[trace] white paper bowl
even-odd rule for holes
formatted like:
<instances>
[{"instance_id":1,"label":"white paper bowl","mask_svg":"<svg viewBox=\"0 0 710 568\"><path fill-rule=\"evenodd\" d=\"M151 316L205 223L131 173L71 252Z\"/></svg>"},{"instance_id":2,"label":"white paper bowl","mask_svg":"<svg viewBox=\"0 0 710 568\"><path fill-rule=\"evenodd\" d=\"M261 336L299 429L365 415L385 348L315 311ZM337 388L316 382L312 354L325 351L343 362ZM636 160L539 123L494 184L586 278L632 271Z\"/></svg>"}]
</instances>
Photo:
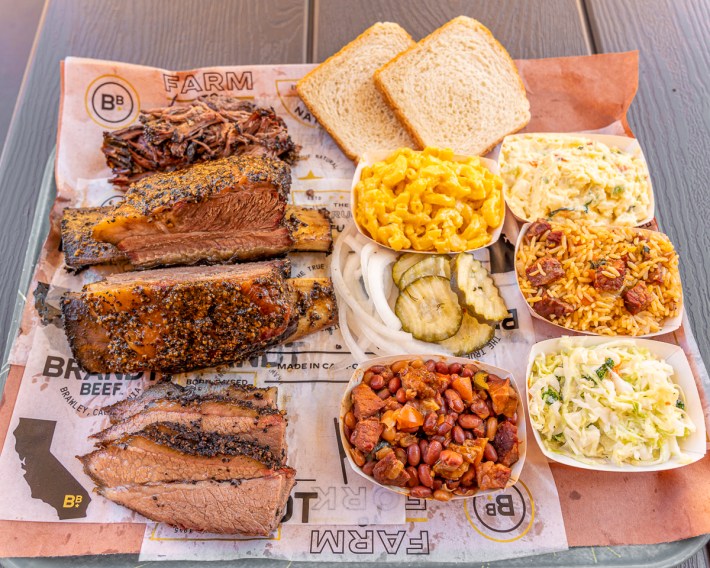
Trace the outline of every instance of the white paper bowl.
<instances>
[{"instance_id":1,"label":"white paper bowl","mask_svg":"<svg viewBox=\"0 0 710 568\"><path fill-rule=\"evenodd\" d=\"M500 377L510 379L510 383L518 396L517 422L519 445L519 460L511 467L511 476L506 487L511 487L518 481L525 461L527 444L525 410L526 406L523 402L522 392L511 373L507 370L474 360L460 357L453 357L431 354L405 354L401 355L380 357L367 360L354 373L346 388L341 404L339 423L339 432L346 456L352 470L366 479L379 486L403 495L409 495L409 488L384 485L380 484L371 476L366 475L355 463L350 452L351 444L344 431L344 416L352 407L350 396L352 389L361 383L366 370L375 365L387 365L404 359L408 360L421 359L425 361L431 359L437 362L442 361L448 364L457 362L463 365L468 364L474 364L482 370ZM504 489L478 491L474 496L494 494ZM453 495L451 500L465 499L470 497Z\"/></svg>"},{"instance_id":2,"label":"white paper bowl","mask_svg":"<svg viewBox=\"0 0 710 568\"><path fill-rule=\"evenodd\" d=\"M675 456L665 463L656 465L634 465L628 464L618 465L611 463L587 463L547 449L542 440L538 431L533 427L532 434L542 452L549 460L582 469L615 472L647 472L674 469L700 460L706 454L706 430L703 411L697 387L686 355L679 346L659 341L637 338L581 337L573 337L582 346L588 347L621 341L628 341L638 346L647 348L651 353L663 359L674 368L673 381L682 388L687 413L696 427L696 431L679 441L679 446L688 459ZM534 345L530 352L526 373L526 405L529 413L529 381L533 363L536 357L541 354L547 355L560 352L563 337L543 341Z\"/></svg>"},{"instance_id":3,"label":"white paper bowl","mask_svg":"<svg viewBox=\"0 0 710 568\"><path fill-rule=\"evenodd\" d=\"M617 148L623 152L639 158L645 164L648 171L648 166L644 155L640 145L637 139L630 137L604 134L582 133L573 133L526 133L509 136L542 135L555 135L579 137L602 143L612 148ZM641 226L653 220L655 216L655 198L651 180L649 175L649 185L648 189L649 205L649 214L635 226ZM536 220L519 216L510 205L504 182L504 197L507 207L518 222L526 223ZM505 137L501 144L501 150L498 155L497 163L500 170L501 165L502 147L508 137Z\"/></svg>"},{"instance_id":4,"label":"white paper bowl","mask_svg":"<svg viewBox=\"0 0 710 568\"><path fill-rule=\"evenodd\" d=\"M380 246L394 250L390 247L374 240L359 224L356 219L355 187L360 180L361 175L364 168L377 162L382 161L394 152L365 152L358 164L353 177L350 195L350 203L353 220L357 229L364 237ZM500 224L491 235L491 240L483 246L468 250L462 252L470 252L483 249L495 243L500 237L505 220L505 210ZM498 165L496 161L481 157L479 157L483 165L493 173L498 174ZM397 253L444 254L452 254L460 251L450 251L447 253L440 253L436 251L420 251L412 249L402 249ZM453 155L453 161L465 161L471 157L459 155Z\"/></svg>"},{"instance_id":5,"label":"white paper bowl","mask_svg":"<svg viewBox=\"0 0 710 568\"><path fill-rule=\"evenodd\" d=\"M527 307L532 317L545 322L569 333L576 333L584 335L595 336L610 338L636 337L641 338L646 337L652 337L670 333L680 328L683 316L683 301L681 295L681 304L678 311L678 315L674 317L666 319L659 331L652 333L635 336L613 335L602 335L592 331L568 328L547 319L541 316L528 304L520 287L520 283L518 279L517 262L518 252L525 235L532 223L526 223L520 230L516 243L515 252L515 257L516 287L522 300ZM644 233L658 233L647 229L624 227L624 229L630 229Z\"/></svg>"}]
</instances>

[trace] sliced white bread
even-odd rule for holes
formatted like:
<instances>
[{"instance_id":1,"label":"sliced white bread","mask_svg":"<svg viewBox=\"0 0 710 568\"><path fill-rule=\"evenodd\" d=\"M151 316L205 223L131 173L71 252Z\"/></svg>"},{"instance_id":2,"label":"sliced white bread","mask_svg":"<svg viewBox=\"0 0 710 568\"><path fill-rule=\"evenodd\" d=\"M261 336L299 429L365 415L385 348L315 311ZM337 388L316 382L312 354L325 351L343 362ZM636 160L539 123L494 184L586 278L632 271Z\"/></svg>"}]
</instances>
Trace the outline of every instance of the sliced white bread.
<instances>
[{"instance_id":1,"label":"sliced white bread","mask_svg":"<svg viewBox=\"0 0 710 568\"><path fill-rule=\"evenodd\" d=\"M334 55L310 72L297 83L296 88L301 99L349 158L356 161L367 151L393 151L401 147L415 147L414 142L375 87L372 73L394 57L415 44L407 32L396 23L376 23Z\"/></svg>"},{"instance_id":2,"label":"sliced white bread","mask_svg":"<svg viewBox=\"0 0 710 568\"><path fill-rule=\"evenodd\" d=\"M509 54L485 26L473 19L462 16L452 20L376 71L374 77L376 85L397 115L421 147L431 146L452 148L456 153L467 155L484 155L507 135L523 128L530 120L529 104L524 86Z\"/></svg>"}]
</instances>

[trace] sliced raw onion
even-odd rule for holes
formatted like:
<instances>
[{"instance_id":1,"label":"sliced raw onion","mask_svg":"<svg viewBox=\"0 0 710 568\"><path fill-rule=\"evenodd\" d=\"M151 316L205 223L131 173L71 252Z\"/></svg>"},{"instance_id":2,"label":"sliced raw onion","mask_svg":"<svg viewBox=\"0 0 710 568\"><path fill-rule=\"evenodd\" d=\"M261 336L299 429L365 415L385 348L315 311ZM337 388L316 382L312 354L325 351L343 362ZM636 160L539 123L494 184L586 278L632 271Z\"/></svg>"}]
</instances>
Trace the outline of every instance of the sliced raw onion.
<instances>
[{"instance_id":1,"label":"sliced raw onion","mask_svg":"<svg viewBox=\"0 0 710 568\"><path fill-rule=\"evenodd\" d=\"M370 257L368 268L369 294L371 300L375 307L377 314L384 323L388 327L394 330L400 330L402 325L398 317L390 307L387 301L387 297L385 293L385 277L391 280L390 273L390 267L396 259L395 254L389 254L384 251L379 251Z\"/></svg>"},{"instance_id":2,"label":"sliced raw onion","mask_svg":"<svg viewBox=\"0 0 710 568\"><path fill-rule=\"evenodd\" d=\"M371 257L376 254L378 246L374 243L369 242L363 246L360 255L360 264L364 284L367 295L371 297L371 292L369 288L369 266Z\"/></svg>"},{"instance_id":3,"label":"sliced raw onion","mask_svg":"<svg viewBox=\"0 0 710 568\"><path fill-rule=\"evenodd\" d=\"M347 315L350 310L346 307L343 307L343 309L339 310L339 324L341 333L344 341L349 349L351 354L356 361L359 362L365 361L367 358L365 351L368 348L355 340L348 325Z\"/></svg>"},{"instance_id":4,"label":"sliced raw onion","mask_svg":"<svg viewBox=\"0 0 710 568\"><path fill-rule=\"evenodd\" d=\"M396 292L393 286L386 286L388 279L385 273L385 267L393 261L393 253L376 248L368 248L372 243L357 233L354 224L350 223L336 241L331 260L331 274L341 311L347 312L341 322L343 339L355 357L365 356L369 349L381 354L422 353L428 352L450 354L448 350L436 344L419 341L400 329L401 324L397 318L398 328L394 329L385 323L381 312L385 314L391 311L390 304ZM368 294L367 288L377 290L374 295L380 297L376 300ZM367 264L361 264L364 256Z\"/></svg>"}]
</instances>

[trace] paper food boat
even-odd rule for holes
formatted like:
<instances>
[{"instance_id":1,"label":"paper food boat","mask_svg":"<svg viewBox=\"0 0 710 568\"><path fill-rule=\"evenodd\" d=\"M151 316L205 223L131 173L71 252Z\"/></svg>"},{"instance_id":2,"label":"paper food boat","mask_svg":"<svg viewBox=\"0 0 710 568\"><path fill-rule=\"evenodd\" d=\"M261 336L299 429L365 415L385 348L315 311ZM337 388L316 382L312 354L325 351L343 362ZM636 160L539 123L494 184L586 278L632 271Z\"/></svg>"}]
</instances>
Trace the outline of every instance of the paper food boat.
<instances>
[{"instance_id":1,"label":"paper food boat","mask_svg":"<svg viewBox=\"0 0 710 568\"><path fill-rule=\"evenodd\" d=\"M500 377L510 379L510 384L518 396L517 422L519 445L519 460L511 467L511 475L506 488L515 485L520 477L526 457L527 442L526 423L526 405L523 401L523 390L519 388L512 374L504 369L475 360L466 358L431 354L404 354L400 355L380 357L367 360L362 366L355 371L347 386L341 402L339 421L339 432L348 462L352 470L374 484L403 495L408 495L409 488L379 484L372 476L367 475L355 464L349 449L353 447L344 431L344 416L352 408L350 394L353 388L361 383L366 370L375 365L387 365L404 359L408 360L421 359L425 361L431 359L437 362L442 361L447 363L474 364L482 370ZM495 494L505 489L491 489L476 492L474 496ZM467 499L471 497L453 495L451 500Z\"/></svg>"},{"instance_id":2,"label":"paper food boat","mask_svg":"<svg viewBox=\"0 0 710 568\"><path fill-rule=\"evenodd\" d=\"M568 333L576 333L586 335L610 338L637 337L652 337L670 333L680 328L682 323L684 307L682 299L676 316L665 320L660 330L652 333L635 336L631 336L617 335L613 336L607 335L601 335L595 332L586 330L579 330L565 327L541 316L528 304L520 287L519 280L515 284L522 300L526 305L531 316L548 324L556 327ZM516 242L514 259L517 259L519 249L523 241L525 235L532 223L527 223L521 228ZM647 233L656 233L646 229L631 228L632 230ZM516 263L515 269L516 275L516 281L518 276ZM630 229L626 226L625 229Z\"/></svg>"},{"instance_id":3,"label":"paper food boat","mask_svg":"<svg viewBox=\"0 0 710 568\"><path fill-rule=\"evenodd\" d=\"M646 348L653 354L665 360L674 370L673 382L680 386L683 392L686 411L696 427L695 431L679 441L679 446L686 457L673 456L667 463L653 465L634 465L628 464L618 465L611 463L591 463L583 462L566 455L547 449L542 440L538 431L532 426L532 434L543 454L550 460L581 469L614 472L647 472L673 469L693 463L703 458L706 452L706 429L703 410L695 381L687 358L681 347L667 343L643 338L578 336L573 338L580 346L589 347L621 341L628 341L637 346ZM562 340L571 338L567 336L543 341L534 345L531 350L526 371L526 408L529 404L528 382L535 358L541 354L552 354L560 351Z\"/></svg>"},{"instance_id":4,"label":"paper food boat","mask_svg":"<svg viewBox=\"0 0 710 568\"><path fill-rule=\"evenodd\" d=\"M537 135L554 135L580 137L589 139L593 141L602 143L612 148L617 148L623 152L639 158L648 169L648 165L640 145L637 139L630 137L604 134L582 133L528 133L524 133L510 136ZM636 225L641 226L653 220L655 216L655 198L651 180L649 175L649 185L648 189L649 205L649 212L647 216ZM521 217L516 214L509 204L505 189L503 193L507 209L516 220L523 223L527 223L537 220ZM502 147L508 137L505 137L502 142L497 157L497 174L500 170L501 164Z\"/></svg>"},{"instance_id":5,"label":"paper food boat","mask_svg":"<svg viewBox=\"0 0 710 568\"><path fill-rule=\"evenodd\" d=\"M353 177L350 195L350 205L354 223L359 233L372 242L380 246L393 250L392 248L376 241L357 222L355 213L356 211L355 188L360 179L363 169L385 159L394 152L365 152L358 164ZM504 224L507 207L506 205L501 222L491 235L491 240L483 246L460 252L472 252L483 249L497 242L500 237ZM497 162L487 158L479 157L482 164L490 171L496 174L499 172ZM399 254L409 253L430 254L453 254L460 251L451 251L448 253L440 253L436 251L420 251L412 249L404 249L395 252ZM454 155L452 160L462 162L470 158L470 156Z\"/></svg>"}]
</instances>

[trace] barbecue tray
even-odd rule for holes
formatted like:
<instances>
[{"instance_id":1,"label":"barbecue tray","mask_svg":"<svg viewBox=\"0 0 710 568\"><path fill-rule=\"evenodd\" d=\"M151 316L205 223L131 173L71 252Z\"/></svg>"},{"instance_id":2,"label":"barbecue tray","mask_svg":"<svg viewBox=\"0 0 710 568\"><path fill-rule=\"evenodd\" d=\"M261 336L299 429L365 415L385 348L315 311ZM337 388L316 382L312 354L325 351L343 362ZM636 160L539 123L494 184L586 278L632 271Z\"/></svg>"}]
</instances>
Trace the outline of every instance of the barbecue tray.
<instances>
[{"instance_id":1,"label":"barbecue tray","mask_svg":"<svg viewBox=\"0 0 710 568\"><path fill-rule=\"evenodd\" d=\"M485 564L491 568L499 566L540 568L551 567L639 567L656 568L676 566L701 550L710 539L710 534L664 544L606 547L574 547L565 552L523 557ZM49 214L56 195L56 188L54 176L55 150L52 150L45 167L29 240L21 272L13 315L6 340L2 367L0 371L0 393L4 388L9 366L7 361L10 349L17 333L28 290L39 254L49 230ZM79 568L86 566L101 568L114 568L133 567L138 564L138 555L107 555L102 557L92 556L73 557L0 559L0 566L10 568ZM322 568L324 562L300 562L290 563L286 561L265 559L244 559L235 561L221 561L205 562L205 566L215 567L252 566L259 568L273 568L290 566L306 568ZM140 566L175 566L186 567L195 565L190 562L146 562ZM384 566L385 563L348 563L352 568ZM444 568L455 564L447 563L435 565Z\"/></svg>"}]
</instances>

